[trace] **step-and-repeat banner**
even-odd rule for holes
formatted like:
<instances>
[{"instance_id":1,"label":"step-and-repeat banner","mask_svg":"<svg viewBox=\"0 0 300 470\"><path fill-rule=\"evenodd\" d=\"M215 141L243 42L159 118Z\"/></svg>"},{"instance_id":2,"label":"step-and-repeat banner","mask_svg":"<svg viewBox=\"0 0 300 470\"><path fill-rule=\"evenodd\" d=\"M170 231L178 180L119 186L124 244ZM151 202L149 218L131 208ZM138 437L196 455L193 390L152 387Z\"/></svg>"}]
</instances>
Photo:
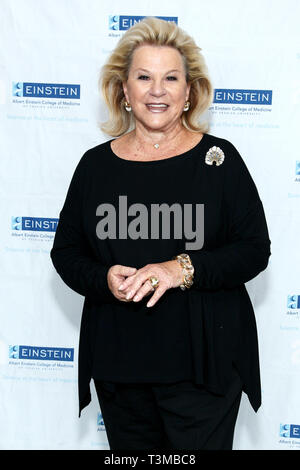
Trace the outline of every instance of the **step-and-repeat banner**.
<instances>
[{"instance_id":1,"label":"step-and-repeat banner","mask_svg":"<svg viewBox=\"0 0 300 470\"><path fill-rule=\"evenodd\" d=\"M73 171L85 150L109 139L99 131L99 123L105 120L107 112L98 91L97 84L100 68L119 39L130 26L145 16L159 16L174 20L194 38L204 54L215 91L210 111L210 133L228 139L238 148L254 179L264 205L272 244L268 269L246 285L255 310L260 342L263 405L255 415L244 393L235 432L234 449L300 449L300 408L299 403L300 373L300 257L299 253L300 155L299 149L300 59L299 23L300 5L299 0L253 0L242 3L238 0L182 1L139 1L59 0L1 0L0 40L0 214L2 222L0 237L1 268L0 273L1 313L0 344L0 448L8 449L109 449L104 424L92 382L92 402L78 419L77 374L78 340L83 298L65 285L54 270L50 255L59 215Z\"/></svg>"}]
</instances>

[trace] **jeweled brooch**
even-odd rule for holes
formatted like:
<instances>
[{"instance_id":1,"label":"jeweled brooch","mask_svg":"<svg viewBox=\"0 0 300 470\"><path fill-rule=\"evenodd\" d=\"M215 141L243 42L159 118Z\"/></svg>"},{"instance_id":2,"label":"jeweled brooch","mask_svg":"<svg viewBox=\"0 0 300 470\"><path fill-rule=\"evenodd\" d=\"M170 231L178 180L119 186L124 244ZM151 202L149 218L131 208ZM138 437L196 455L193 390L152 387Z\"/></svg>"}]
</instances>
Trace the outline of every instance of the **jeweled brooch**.
<instances>
[{"instance_id":1,"label":"jeweled brooch","mask_svg":"<svg viewBox=\"0 0 300 470\"><path fill-rule=\"evenodd\" d=\"M206 154L205 160L206 164L211 165L212 165L214 161L218 167L220 165L223 163L225 157L224 152L218 147L214 146L210 148Z\"/></svg>"}]
</instances>

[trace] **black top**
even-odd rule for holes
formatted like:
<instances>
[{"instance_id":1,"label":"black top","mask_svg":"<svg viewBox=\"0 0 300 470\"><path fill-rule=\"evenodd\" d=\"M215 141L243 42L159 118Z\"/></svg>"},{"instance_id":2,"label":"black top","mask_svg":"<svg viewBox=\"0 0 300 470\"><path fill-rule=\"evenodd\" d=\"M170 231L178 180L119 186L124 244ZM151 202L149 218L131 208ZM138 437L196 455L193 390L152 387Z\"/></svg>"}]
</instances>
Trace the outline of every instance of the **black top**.
<instances>
[{"instance_id":1,"label":"black top","mask_svg":"<svg viewBox=\"0 0 300 470\"><path fill-rule=\"evenodd\" d=\"M225 394L231 376L232 364L236 366L244 382L244 388L254 409L259 409L261 398L256 324L252 305L244 284L266 268L270 254L270 242L263 207L253 180L243 160L233 145L225 140L204 133L202 140L188 152L165 159L153 161L136 161L123 159L114 154L108 141L87 151L77 165L61 212L51 254L52 261L58 273L69 287L85 297L81 326L79 356L79 388L80 412L91 400L89 385L91 377L110 382L174 382L182 380L191 380L218 394ZM112 295L107 284L107 272L110 266L118 264L140 268L148 264L171 260L173 255L188 252L195 268L194 283L190 289L183 291L178 287L167 290L153 307L146 307L150 295L138 302L121 302ZM219 147L225 154L224 162L219 166L206 164L206 154L213 145ZM156 210L160 204L164 215L155 219ZM201 226L203 230L204 243L199 249ZM204 228L200 216L202 203L204 208Z\"/></svg>"}]
</instances>

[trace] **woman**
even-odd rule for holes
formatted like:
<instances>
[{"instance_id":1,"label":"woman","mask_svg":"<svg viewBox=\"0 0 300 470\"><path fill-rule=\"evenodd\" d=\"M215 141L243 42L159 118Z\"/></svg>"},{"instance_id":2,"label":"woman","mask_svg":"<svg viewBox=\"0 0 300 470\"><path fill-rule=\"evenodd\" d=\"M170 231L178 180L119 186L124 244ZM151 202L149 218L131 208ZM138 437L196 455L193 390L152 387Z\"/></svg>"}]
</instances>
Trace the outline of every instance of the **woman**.
<instances>
[{"instance_id":1,"label":"woman","mask_svg":"<svg viewBox=\"0 0 300 470\"><path fill-rule=\"evenodd\" d=\"M174 24L154 18L146 18L125 33L103 68L101 84L111 117L101 128L114 138L87 151L77 165L61 212L51 256L55 269L69 287L85 297L81 327L79 353L79 386L80 412L91 400L89 382L94 380L111 449L231 449L242 390L246 392L255 411L259 408L261 400L256 324L252 305L244 284L266 268L270 254L270 242L263 207L257 189L241 156L229 141L208 134L198 120L211 103L212 89L202 55L192 38Z\"/></svg>"}]
</instances>

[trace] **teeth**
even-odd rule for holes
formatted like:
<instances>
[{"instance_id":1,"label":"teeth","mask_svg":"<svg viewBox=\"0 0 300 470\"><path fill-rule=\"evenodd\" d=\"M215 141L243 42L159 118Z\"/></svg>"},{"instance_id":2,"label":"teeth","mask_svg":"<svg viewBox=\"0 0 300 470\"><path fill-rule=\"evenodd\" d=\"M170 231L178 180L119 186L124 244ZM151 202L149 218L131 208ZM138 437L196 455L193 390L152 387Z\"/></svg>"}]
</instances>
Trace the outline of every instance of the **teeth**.
<instances>
[{"instance_id":1,"label":"teeth","mask_svg":"<svg viewBox=\"0 0 300 470\"><path fill-rule=\"evenodd\" d=\"M149 104L146 106L157 107L167 107L167 105L163 104Z\"/></svg>"}]
</instances>

